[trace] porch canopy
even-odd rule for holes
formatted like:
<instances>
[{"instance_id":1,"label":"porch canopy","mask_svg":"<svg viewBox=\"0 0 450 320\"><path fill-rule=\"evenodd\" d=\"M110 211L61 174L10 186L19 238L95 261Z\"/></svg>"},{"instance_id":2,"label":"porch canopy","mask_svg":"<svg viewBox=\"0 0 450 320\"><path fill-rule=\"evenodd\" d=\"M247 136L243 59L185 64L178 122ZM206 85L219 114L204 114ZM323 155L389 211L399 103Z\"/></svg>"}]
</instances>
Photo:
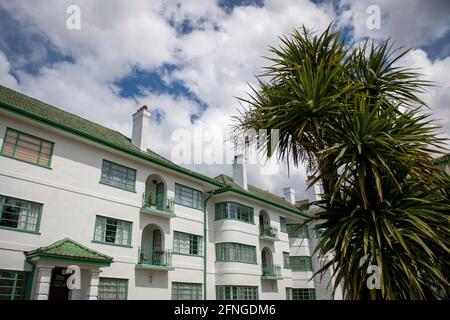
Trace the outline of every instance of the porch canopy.
<instances>
[{"instance_id":1,"label":"porch canopy","mask_svg":"<svg viewBox=\"0 0 450 320\"><path fill-rule=\"evenodd\" d=\"M30 262L35 263L42 260L47 261L70 263L95 266L96 267L107 267L113 262L113 258L84 246L73 240L67 237L48 246L38 248L34 250L24 252L25 255Z\"/></svg>"}]
</instances>

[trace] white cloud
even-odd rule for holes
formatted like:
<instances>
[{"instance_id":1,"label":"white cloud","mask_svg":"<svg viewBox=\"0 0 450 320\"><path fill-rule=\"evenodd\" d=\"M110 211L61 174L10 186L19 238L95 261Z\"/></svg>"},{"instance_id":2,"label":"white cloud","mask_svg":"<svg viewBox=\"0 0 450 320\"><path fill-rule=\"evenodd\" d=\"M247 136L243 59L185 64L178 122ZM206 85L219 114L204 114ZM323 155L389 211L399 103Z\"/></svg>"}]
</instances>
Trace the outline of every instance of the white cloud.
<instances>
[{"instance_id":1,"label":"white cloud","mask_svg":"<svg viewBox=\"0 0 450 320\"><path fill-rule=\"evenodd\" d=\"M339 5L342 12L337 21L342 25L350 25L353 29L353 35L356 40L366 37L381 40L389 37L396 41L396 45L401 46L415 46L427 44L441 37L450 30L450 2L447 0L435 0L431 1L413 0L398 0L394 1L384 0L342 0ZM367 8L372 5L376 5L380 8L381 18L381 28L371 30L367 28L367 19L371 16L367 12Z\"/></svg>"},{"instance_id":2,"label":"white cloud","mask_svg":"<svg viewBox=\"0 0 450 320\"><path fill-rule=\"evenodd\" d=\"M147 104L151 110L162 110L165 116L161 123L153 123L151 135L151 148L169 158L175 142L170 141L171 132L178 128L193 129L200 126L218 134L224 132L238 106L236 96L244 97L249 88L246 83L255 83L254 74L258 73L268 62L261 56L268 55L268 45L278 45L278 36L291 32L294 27L304 25L320 30L327 26L335 16L331 4L316 5L306 0L266 0L264 7L249 6L236 8L228 14L219 7L216 1L184 1L174 0L143 1L38 0L33 2L16 0L1 2L0 7L6 8L11 15L20 22L23 32L41 34L61 53L73 56L74 63L65 62L42 68L38 74L28 74L23 71L18 72L20 84L9 74L11 65L0 51L0 84L19 89L28 94L69 111L130 135L131 131L131 115L140 105ZM191 115L199 112L199 106L188 98L154 93L149 87L136 99L120 97L118 88L112 82L127 75L134 65L146 70L158 67L166 63L172 63L178 66L176 72L164 75L164 81L180 81L209 106L193 126L190 121ZM410 18L417 10L420 19L417 23L405 22L419 30L411 36L397 24L395 11L390 12L390 20L384 25L379 37L392 33L397 37L403 38L405 33L412 38L405 38L413 44L422 43L428 39L422 35L427 34L429 38L439 37L449 25L444 17L432 28L422 22L431 11L416 3L403 10ZM444 103L449 100L448 75L449 58L433 62L418 51L412 51L408 64L415 63L427 70L429 76L445 86L441 89L432 89L430 105L438 111L441 117L450 118ZM258 166L249 166L249 181L271 191L281 194L282 187L290 185L297 189L297 199L305 198L303 191L306 177L303 169L291 168L291 178L287 177L286 165L282 164L278 176L260 176ZM365 6L358 1L351 4L338 22L353 24L356 37L365 36ZM80 31L66 29L66 9L69 4L80 5L82 26ZM210 175L216 175L223 171L231 174L231 165L204 166L192 165L188 166ZM179 34L171 23L178 27L187 20L193 29L191 33ZM382 10L399 10L398 6L382 2ZM350 13L354 19L348 19Z\"/></svg>"},{"instance_id":3,"label":"white cloud","mask_svg":"<svg viewBox=\"0 0 450 320\"><path fill-rule=\"evenodd\" d=\"M450 139L450 73L448 72L450 69L450 56L442 60L438 59L434 61L430 60L425 51L417 49L409 52L399 63L407 67L416 68L419 73L423 74L423 78L430 81L433 81L434 87L429 87L427 93L421 95L421 98L430 106L433 117L443 127L441 131L446 137Z\"/></svg>"},{"instance_id":4,"label":"white cloud","mask_svg":"<svg viewBox=\"0 0 450 320\"><path fill-rule=\"evenodd\" d=\"M13 89L17 87L17 82L15 78L10 74L10 65L8 61L3 52L0 51L0 83Z\"/></svg>"}]
</instances>

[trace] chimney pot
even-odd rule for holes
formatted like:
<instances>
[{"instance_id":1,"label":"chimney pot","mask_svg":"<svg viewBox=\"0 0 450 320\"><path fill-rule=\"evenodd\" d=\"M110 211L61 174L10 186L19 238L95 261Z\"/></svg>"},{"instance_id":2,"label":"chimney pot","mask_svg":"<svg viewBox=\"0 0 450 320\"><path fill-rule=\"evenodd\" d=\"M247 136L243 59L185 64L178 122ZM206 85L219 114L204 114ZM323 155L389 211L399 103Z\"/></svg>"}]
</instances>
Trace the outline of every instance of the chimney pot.
<instances>
[{"instance_id":1,"label":"chimney pot","mask_svg":"<svg viewBox=\"0 0 450 320\"><path fill-rule=\"evenodd\" d=\"M134 113L132 117L133 121L132 136L132 143L142 151L147 152L148 147L150 120L151 114L148 110L147 106L145 105L140 108Z\"/></svg>"},{"instance_id":2,"label":"chimney pot","mask_svg":"<svg viewBox=\"0 0 450 320\"><path fill-rule=\"evenodd\" d=\"M283 189L284 197L289 203L295 205L296 202L295 197L295 190L291 187L287 187Z\"/></svg>"},{"instance_id":3,"label":"chimney pot","mask_svg":"<svg viewBox=\"0 0 450 320\"><path fill-rule=\"evenodd\" d=\"M247 178L247 174L245 160L244 156L241 154L239 155L235 155L233 165L233 178L234 182L238 184L238 185L246 190L248 189Z\"/></svg>"}]
</instances>

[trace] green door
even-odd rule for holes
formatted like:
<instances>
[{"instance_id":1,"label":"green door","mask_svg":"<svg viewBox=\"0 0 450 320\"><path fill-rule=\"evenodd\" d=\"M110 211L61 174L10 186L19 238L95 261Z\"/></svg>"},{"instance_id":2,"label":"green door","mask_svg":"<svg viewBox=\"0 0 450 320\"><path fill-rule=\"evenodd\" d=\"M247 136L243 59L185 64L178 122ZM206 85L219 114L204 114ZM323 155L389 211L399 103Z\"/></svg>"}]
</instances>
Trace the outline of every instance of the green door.
<instances>
[{"instance_id":1,"label":"green door","mask_svg":"<svg viewBox=\"0 0 450 320\"><path fill-rule=\"evenodd\" d=\"M152 264L155 265L161 265L162 246L161 235L161 231L157 229L156 228L153 232L152 251Z\"/></svg>"},{"instance_id":2,"label":"green door","mask_svg":"<svg viewBox=\"0 0 450 320\"><path fill-rule=\"evenodd\" d=\"M164 210L164 184L161 182L160 182L156 184L156 208L162 210Z\"/></svg>"}]
</instances>

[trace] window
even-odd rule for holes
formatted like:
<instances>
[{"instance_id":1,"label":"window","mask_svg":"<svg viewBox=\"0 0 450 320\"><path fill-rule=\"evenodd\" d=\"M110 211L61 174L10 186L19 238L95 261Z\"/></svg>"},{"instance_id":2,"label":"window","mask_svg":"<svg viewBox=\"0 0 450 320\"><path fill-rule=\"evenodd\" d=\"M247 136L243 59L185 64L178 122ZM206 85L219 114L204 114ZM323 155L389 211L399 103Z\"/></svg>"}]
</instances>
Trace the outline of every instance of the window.
<instances>
[{"instance_id":1,"label":"window","mask_svg":"<svg viewBox=\"0 0 450 320\"><path fill-rule=\"evenodd\" d=\"M202 284L194 283L193 283L172 282L172 300L201 300L202 298Z\"/></svg>"},{"instance_id":2,"label":"window","mask_svg":"<svg viewBox=\"0 0 450 320\"><path fill-rule=\"evenodd\" d=\"M309 233L307 225L297 224L288 224L287 227L288 236L291 238L301 238L308 239L309 237Z\"/></svg>"},{"instance_id":3,"label":"window","mask_svg":"<svg viewBox=\"0 0 450 320\"><path fill-rule=\"evenodd\" d=\"M216 299L219 300L258 300L258 287L254 286L240 286L220 285L216 285Z\"/></svg>"},{"instance_id":4,"label":"window","mask_svg":"<svg viewBox=\"0 0 450 320\"><path fill-rule=\"evenodd\" d=\"M128 281L129 280L125 279L105 278L99 277L98 294L98 300L127 300L128 285Z\"/></svg>"},{"instance_id":5,"label":"window","mask_svg":"<svg viewBox=\"0 0 450 320\"><path fill-rule=\"evenodd\" d=\"M111 162L107 160L103 160L101 177L100 182L111 186L130 191L135 191L136 170Z\"/></svg>"},{"instance_id":6,"label":"window","mask_svg":"<svg viewBox=\"0 0 450 320\"><path fill-rule=\"evenodd\" d=\"M24 300L25 287L26 283L27 273L22 271L0 270L0 300Z\"/></svg>"},{"instance_id":7,"label":"window","mask_svg":"<svg viewBox=\"0 0 450 320\"><path fill-rule=\"evenodd\" d=\"M235 262L252 263L257 264L256 255L256 247L254 246L247 245L236 243L216 243L216 260L226 262L226 261Z\"/></svg>"},{"instance_id":8,"label":"window","mask_svg":"<svg viewBox=\"0 0 450 320\"><path fill-rule=\"evenodd\" d=\"M238 203L232 202L223 202L215 204L215 220L228 219L233 219L242 221L250 223L254 223L254 213L253 208Z\"/></svg>"},{"instance_id":9,"label":"window","mask_svg":"<svg viewBox=\"0 0 450 320\"><path fill-rule=\"evenodd\" d=\"M289 252L283 252L283 268L288 269L292 268L291 267L290 264L290 259Z\"/></svg>"},{"instance_id":10,"label":"window","mask_svg":"<svg viewBox=\"0 0 450 320\"><path fill-rule=\"evenodd\" d=\"M316 298L315 293L315 289L292 288L286 288L286 296L287 300L315 300Z\"/></svg>"},{"instance_id":11,"label":"window","mask_svg":"<svg viewBox=\"0 0 450 320\"><path fill-rule=\"evenodd\" d=\"M1 153L2 155L30 163L45 167L50 167L54 143L19 131L9 128L7 128Z\"/></svg>"},{"instance_id":12,"label":"window","mask_svg":"<svg viewBox=\"0 0 450 320\"><path fill-rule=\"evenodd\" d=\"M287 228L286 219L287 218L281 217L280 218L280 231L283 232L288 232Z\"/></svg>"},{"instance_id":13,"label":"window","mask_svg":"<svg viewBox=\"0 0 450 320\"><path fill-rule=\"evenodd\" d=\"M42 204L40 204L24 200L17 199L5 196L0 195L0 227L15 229L29 232L33 232L37 233L39 228Z\"/></svg>"},{"instance_id":14,"label":"window","mask_svg":"<svg viewBox=\"0 0 450 320\"><path fill-rule=\"evenodd\" d=\"M194 255L201 255L202 247L201 241L202 237L201 236L185 233L174 231L174 237L173 252L176 253Z\"/></svg>"},{"instance_id":15,"label":"window","mask_svg":"<svg viewBox=\"0 0 450 320\"><path fill-rule=\"evenodd\" d=\"M203 193L198 190L175 183L175 203L178 204L197 209L203 209Z\"/></svg>"},{"instance_id":16,"label":"window","mask_svg":"<svg viewBox=\"0 0 450 320\"><path fill-rule=\"evenodd\" d=\"M115 219L101 216L97 216L96 219L94 241L98 242L107 243L125 246L131 246L131 232L132 224L131 222Z\"/></svg>"},{"instance_id":17,"label":"window","mask_svg":"<svg viewBox=\"0 0 450 320\"><path fill-rule=\"evenodd\" d=\"M307 256L290 256L290 264L292 271L312 271L312 266L311 257Z\"/></svg>"}]
</instances>

